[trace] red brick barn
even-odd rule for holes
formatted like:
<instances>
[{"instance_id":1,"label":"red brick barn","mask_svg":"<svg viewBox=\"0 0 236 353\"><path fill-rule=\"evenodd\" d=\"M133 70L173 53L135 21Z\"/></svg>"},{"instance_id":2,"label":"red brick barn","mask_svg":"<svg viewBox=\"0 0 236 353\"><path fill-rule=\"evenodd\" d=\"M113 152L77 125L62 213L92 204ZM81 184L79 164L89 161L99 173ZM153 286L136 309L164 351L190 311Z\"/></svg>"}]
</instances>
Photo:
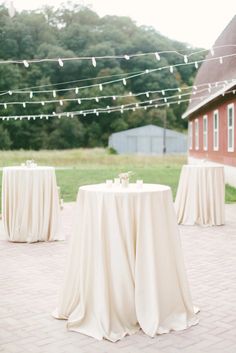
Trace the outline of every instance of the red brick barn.
<instances>
[{"instance_id":1,"label":"red brick barn","mask_svg":"<svg viewBox=\"0 0 236 353\"><path fill-rule=\"evenodd\" d=\"M225 170L226 182L236 187L236 15L217 39L213 47L206 58L211 60L203 62L197 74L191 96L191 100L183 118L188 118L189 134L189 163L201 163L205 160L210 162L225 165Z\"/></svg>"}]
</instances>

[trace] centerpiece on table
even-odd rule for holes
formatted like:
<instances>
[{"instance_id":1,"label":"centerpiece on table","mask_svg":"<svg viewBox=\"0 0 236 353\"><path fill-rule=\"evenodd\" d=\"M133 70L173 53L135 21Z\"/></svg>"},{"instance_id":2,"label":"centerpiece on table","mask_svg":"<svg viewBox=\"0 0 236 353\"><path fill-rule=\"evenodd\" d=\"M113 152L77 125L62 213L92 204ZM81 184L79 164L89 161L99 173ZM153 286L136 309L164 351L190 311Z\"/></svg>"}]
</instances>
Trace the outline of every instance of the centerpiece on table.
<instances>
[{"instance_id":1,"label":"centerpiece on table","mask_svg":"<svg viewBox=\"0 0 236 353\"><path fill-rule=\"evenodd\" d=\"M119 176L122 188L123 187L128 187L129 185L129 180L130 178L133 174L133 172L129 171L128 172L124 172L119 174Z\"/></svg>"},{"instance_id":2,"label":"centerpiece on table","mask_svg":"<svg viewBox=\"0 0 236 353\"><path fill-rule=\"evenodd\" d=\"M26 160L26 162L21 164L23 166L29 167L30 168L38 166L37 165L34 160Z\"/></svg>"}]
</instances>

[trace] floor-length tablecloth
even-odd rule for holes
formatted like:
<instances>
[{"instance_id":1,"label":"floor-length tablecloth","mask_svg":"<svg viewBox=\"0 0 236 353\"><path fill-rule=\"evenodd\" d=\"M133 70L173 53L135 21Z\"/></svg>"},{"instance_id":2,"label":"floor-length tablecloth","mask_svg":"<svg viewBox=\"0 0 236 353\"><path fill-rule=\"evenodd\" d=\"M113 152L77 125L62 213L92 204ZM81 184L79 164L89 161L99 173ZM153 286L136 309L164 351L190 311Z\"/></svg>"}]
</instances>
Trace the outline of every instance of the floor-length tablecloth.
<instances>
[{"instance_id":1,"label":"floor-length tablecloth","mask_svg":"<svg viewBox=\"0 0 236 353\"><path fill-rule=\"evenodd\" d=\"M128 188L114 187L110 188L103 185L82 186L79 190L76 207L74 228L71 241L65 278L57 308L53 315L57 318L68 319L68 328L93 337L99 339L105 338L112 341L117 341L126 335L131 334L142 328L145 333L152 337L158 333L166 333L172 330L181 330L197 323L185 273L179 236L170 187L149 184L140 189L133 185Z\"/></svg>"},{"instance_id":2,"label":"floor-length tablecloth","mask_svg":"<svg viewBox=\"0 0 236 353\"><path fill-rule=\"evenodd\" d=\"M192 225L196 224L201 225L222 225L225 221L225 214L224 205L225 195L224 172L223 166L216 166L204 164L200 165L184 165L182 168L178 187L175 202L175 208L176 210L178 223L188 225Z\"/></svg>"},{"instance_id":3,"label":"floor-length tablecloth","mask_svg":"<svg viewBox=\"0 0 236 353\"><path fill-rule=\"evenodd\" d=\"M17 167L9 167L3 168L2 193L2 208L4 229L8 240L15 242L27 242L48 241L59 240L63 239L59 227L59 199L56 180L55 171L54 167L32 167L21 166Z\"/></svg>"}]
</instances>

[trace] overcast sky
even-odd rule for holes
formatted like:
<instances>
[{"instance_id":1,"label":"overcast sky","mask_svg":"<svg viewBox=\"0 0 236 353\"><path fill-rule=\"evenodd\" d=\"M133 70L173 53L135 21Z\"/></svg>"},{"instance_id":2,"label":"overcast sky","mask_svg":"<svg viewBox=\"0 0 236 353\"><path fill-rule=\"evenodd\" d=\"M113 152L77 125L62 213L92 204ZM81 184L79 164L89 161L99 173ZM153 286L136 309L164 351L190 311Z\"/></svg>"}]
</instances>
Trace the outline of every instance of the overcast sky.
<instances>
[{"instance_id":1,"label":"overcast sky","mask_svg":"<svg viewBox=\"0 0 236 353\"><path fill-rule=\"evenodd\" d=\"M83 0L76 3L91 4L93 9L101 16L108 14L113 14L121 16L129 16L139 24L143 24L153 26L162 34L174 39L188 43L194 46L208 48L213 45L218 36L236 13L236 0L168 0ZM44 5L60 6L61 0L13 0L14 7L18 10L27 9L34 9L39 8ZM1 3L10 1L11 0L0 1Z\"/></svg>"}]
</instances>

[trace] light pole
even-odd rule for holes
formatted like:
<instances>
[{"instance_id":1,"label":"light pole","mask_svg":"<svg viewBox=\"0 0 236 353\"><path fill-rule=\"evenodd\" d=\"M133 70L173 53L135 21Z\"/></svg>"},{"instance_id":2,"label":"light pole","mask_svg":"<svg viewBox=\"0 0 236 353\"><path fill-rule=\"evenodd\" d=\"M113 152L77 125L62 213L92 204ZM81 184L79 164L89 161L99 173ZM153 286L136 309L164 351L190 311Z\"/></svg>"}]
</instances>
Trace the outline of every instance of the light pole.
<instances>
[{"instance_id":1,"label":"light pole","mask_svg":"<svg viewBox=\"0 0 236 353\"><path fill-rule=\"evenodd\" d=\"M163 155L167 154L166 153L166 119L167 113L166 115L166 110L163 110Z\"/></svg>"}]
</instances>

